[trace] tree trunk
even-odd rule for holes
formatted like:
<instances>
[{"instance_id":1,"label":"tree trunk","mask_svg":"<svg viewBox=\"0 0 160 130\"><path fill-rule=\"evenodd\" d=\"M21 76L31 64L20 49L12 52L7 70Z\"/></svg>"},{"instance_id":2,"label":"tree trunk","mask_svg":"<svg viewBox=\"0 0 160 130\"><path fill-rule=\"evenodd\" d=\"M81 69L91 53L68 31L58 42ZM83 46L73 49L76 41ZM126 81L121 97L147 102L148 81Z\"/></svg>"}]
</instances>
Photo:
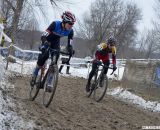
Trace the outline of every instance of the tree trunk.
<instances>
[{"instance_id":1,"label":"tree trunk","mask_svg":"<svg viewBox=\"0 0 160 130\"><path fill-rule=\"evenodd\" d=\"M23 7L24 1L25 0L17 0L16 3L16 7L14 7L12 3L10 1L6 0L6 1L8 4L9 5L10 5L14 13L13 16L14 14L13 19L11 24L10 35L14 43L14 39L16 38L16 33L18 29L18 26L19 22Z\"/></svg>"}]
</instances>

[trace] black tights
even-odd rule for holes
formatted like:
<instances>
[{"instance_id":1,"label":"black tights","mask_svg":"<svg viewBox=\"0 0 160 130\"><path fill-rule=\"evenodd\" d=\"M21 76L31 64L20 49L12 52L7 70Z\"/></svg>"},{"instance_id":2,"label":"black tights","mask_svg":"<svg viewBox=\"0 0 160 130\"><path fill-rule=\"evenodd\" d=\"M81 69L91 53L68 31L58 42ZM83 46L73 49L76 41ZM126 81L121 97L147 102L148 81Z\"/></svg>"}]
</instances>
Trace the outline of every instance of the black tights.
<instances>
[{"instance_id":1,"label":"black tights","mask_svg":"<svg viewBox=\"0 0 160 130\"><path fill-rule=\"evenodd\" d=\"M89 84L91 80L94 75L96 70L98 67L97 63L93 63L92 65L92 69L89 75L88 82ZM107 74L108 70L108 68L106 67L104 67L104 74ZM104 66L109 66L110 62L108 61L104 63L103 62Z\"/></svg>"},{"instance_id":2,"label":"black tights","mask_svg":"<svg viewBox=\"0 0 160 130\"><path fill-rule=\"evenodd\" d=\"M49 51L47 51L41 54L39 54L37 64L39 66L43 66L48 58L49 58ZM59 58L59 53L57 53L56 56L56 65ZM58 51L59 51L59 50L58 49Z\"/></svg>"},{"instance_id":3,"label":"black tights","mask_svg":"<svg viewBox=\"0 0 160 130\"><path fill-rule=\"evenodd\" d=\"M62 64L70 65L69 60L70 60L69 58L67 62L62 60ZM69 73L70 66L67 66L66 73ZM59 71L60 73L64 65L61 65L59 69Z\"/></svg>"}]
</instances>

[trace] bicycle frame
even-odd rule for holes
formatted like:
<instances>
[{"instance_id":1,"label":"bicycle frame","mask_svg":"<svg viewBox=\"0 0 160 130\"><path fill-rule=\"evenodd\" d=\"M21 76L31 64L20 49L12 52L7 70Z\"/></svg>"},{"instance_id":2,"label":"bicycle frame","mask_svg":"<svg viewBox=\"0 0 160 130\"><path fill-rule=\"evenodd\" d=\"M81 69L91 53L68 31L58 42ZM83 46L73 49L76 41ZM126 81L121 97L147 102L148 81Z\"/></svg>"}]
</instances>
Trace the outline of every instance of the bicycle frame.
<instances>
[{"instance_id":1,"label":"bicycle frame","mask_svg":"<svg viewBox=\"0 0 160 130\"><path fill-rule=\"evenodd\" d=\"M36 98L38 94L40 89L43 88L44 92L43 90L43 104L47 107L48 107L52 100L57 86L58 80L58 67L56 63L56 59L58 57L56 57L57 55L55 54L59 53L58 51L54 49L48 48L48 50L46 50L46 52L47 54L49 50L49 56L51 56L51 62L48 69L47 70L47 71L44 75L44 68L41 68L41 72L35 84L34 85L34 86L31 85L30 93L28 94L30 94L30 98L32 101ZM53 91L52 91L49 89L47 89L48 85L48 81L50 74L53 74L55 81L53 83ZM47 79L47 84L46 82ZM49 93L50 95L48 95ZM49 98L47 97L49 96Z\"/></svg>"},{"instance_id":2,"label":"bicycle frame","mask_svg":"<svg viewBox=\"0 0 160 130\"><path fill-rule=\"evenodd\" d=\"M104 75L104 68L102 64L101 66L103 67L101 71L100 75L98 75L99 69L99 65L97 68L94 75L95 77L94 76L94 81L92 85L93 85L91 89L92 89L92 92L98 84L101 76L102 76L103 73Z\"/></svg>"},{"instance_id":3,"label":"bicycle frame","mask_svg":"<svg viewBox=\"0 0 160 130\"><path fill-rule=\"evenodd\" d=\"M51 51L49 55L51 55L51 62L48 69L47 70L47 71L43 79L40 83L40 86L43 88L44 85L49 71L51 69L53 69L54 64L55 66L56 60L56 54L58 51L54 49L49 48L51 49L48 51L52 50ZM52 53L53 53L53 54L52 55ZM42 80L42 77L41 78Z\"/></svg>"},{"instance_id":4,"label":"bicycle frame","mask_svg":"<svg viewBox=\"0 0 160 130\"><path fill-rule=\"evenodd\" d=\"M100 82L101 77L103 76L105 76L103 77L107 79L104 79L108 81L107 75L104 74L104 68L105 70L104 65L99 65L96 69L94 76L94 77L93 81L91 85L91 89L89 93L87 94L89 98L92 94L93 91L94 93L94 99L98 102L102 100L105 94L107 89L108 83L107 84L105 87L99 87L98 85ZM98 88L104 88L104 92L103 90L99 97L96 96L97 94L96 95L97 91L96 93L97 89ZM98 76L99 69L101 71L99 75ZM99 68L99 66L102 66L102 69ZM106 67L112 69L114 68L108 67ZM114 70L113 72L110 74L113 74Z\"/></svg>"}]
</instances>

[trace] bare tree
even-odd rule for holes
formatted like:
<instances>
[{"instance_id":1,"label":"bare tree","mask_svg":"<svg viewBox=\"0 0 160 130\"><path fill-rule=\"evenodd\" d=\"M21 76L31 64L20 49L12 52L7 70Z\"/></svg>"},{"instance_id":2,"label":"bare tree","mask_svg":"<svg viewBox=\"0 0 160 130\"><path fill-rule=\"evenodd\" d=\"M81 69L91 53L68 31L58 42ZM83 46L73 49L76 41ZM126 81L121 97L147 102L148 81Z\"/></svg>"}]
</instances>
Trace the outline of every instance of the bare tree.
<instances>
[{"instance_id":1,"label":"bare tree","mask_svg":"<svg viewBox=\"0 0 160 130\"><path fill-rule=\"evenodd\" d=\"M149 31L146 39L146 54L145 58L150 58L151 54L158 53L160 50L159 39L158 41L159 36L157 34L156 30L152 29L154 30Z\"/></svg>"},{"instance_id":2,"label":"bare tree","mask_svg":"<svg viewBox=\"0 0 160 130\"><path fill-rule=\"evenodd\" d=\"M137 8L137 5L133 4L127 4L123 13L121 14L125 14L121 16L121 20L118 25L118 26L116 25L118 28L115 29L115 34L118 42L117 47L121 53L123 53L122 55L128 55L124 53L129 53L130 52L125 51L129 49L126 49L132 46L134 46L136 45L133 45L134 41L135 41L137 32L137 28L136 27L137 23L141 18L140 11L141 13L140 9Z\"/></svg>"},{"instance_id":3,"label":"bare tree","mask_svg":"<svg viewBox=\"0 0 160 130\"><path fill-rule=\"evenodd\" d=\"M159 13L160 9L160 0L156 0L155 2L155 6L153 8L156 14L158 19L160 19L160 11Z\"/></svg>"},{"instance_id":4,"label":"bare tree","mask_svg":"<svg viewBox=\"0 0 160 130\"><path fill-rule=\"evenodd\" d=\"M17 35L17 33L20 29L24 29L26 23L27 24L29 23L33 17L36 18L37 18L36 16L38 13L40 11L44 18L46 19L46 13L44 7L45 9L44 2L46 1L38 0L2 0L0 3L0 9L4 16L7 21L8 32L10 36L14 39L16 39ZM50 0L51 5L55 8L57 5L58 7L59 2L61 2L64 0ZM38 12L35 8L35 7L39 9L40 10Z\"/></svg>"},{"instance_id":5,"label":"bare tree","mask_svg":"<svg viewBox=\"0 0 160 130\"><path fill-rule=\"evenodd\" d=\"M138 43L141 43L139 47L140 47L139 49L140 51L142 47L144 52L145 50L145 58L150 58L152 54L156 53L160 53L160 43L159 45L160 41L160 0L156 0L156 4L155 2L156 5L154 7L155 12L157 16L157 19L156 17L154 22L153 20L153 25L154 25L153 29L146 31L145 29L146 34L141 37L141 42Z\"/></svg>"},{"instance_id":6,"label":"bare tree","mask_svg":"<svg viewBox=\"0 0 160 130\"><path fill-rule=\"evenodd\" d=\"M82 22L79 30L81 35L89 40L93 41L91 48L92 46L95 50L95 46L101 42L104 41L106 41L106 38L110 36L110 34L112 34L116 37L118 42L117 47L117 48L122 50L126 47L129 47L131 42L134 40L134 36L135 38L137 32L136 27L137 21L141 19L141 14L140 16L141 11L139 10L135 4L131 3L127 4L128 5L124 4L121 0L98 0L94 3L92 3L90 11L90 15L84 18L83 23ZM92 48L90 49L93 50Z\"/></svg>"},{"instance_id":7,"label":"bare tree","mask_svg":"<svg viewBox=\"0 0 160 130\"><path fill-rule=\"evenodd\" d=\"M160 51L160 44L159 46L160 38L159 40L160 36L159 34L158 34L156 29L151 29L153 30L151 30L146 31L145 29L145 33L142 35L141 36L140 40L138 41L138 45L139 49L138 47L138 52L142 54L140 55L143 55L142 59L143 58L151 58L151 56L155 53L159 53Z\"/></svg>"},{"instance_id":8,"label":"bare tree","mask_svg":"<svg viewBox=\"0 0 160 130\"><path fill-rule=\"evenodd\" d=\"M13 1L5 0L5 2L9 5L13 12L13 14L12 21L10 29L11 35L11 37L15 37L16 36L16 32L18 27L19 20L21 15L21 13L23 9L23 5L25 1L26 0L17 0L15 1L11 0Z\"/></svg>"},{"instance_id":9,"label":"bare tree","mask_svg":"<svg viewBox=\"0 0 160 130\"><path fill-rule=\"evenodd\" d=\"M36 39L35 35L38 30L39 26L38 28L38 23L36 19L34 18L32 18L25 27L25 30L31 31L30 32L28 36L30 38L26 38L28 39L29 47L31 50L32 50L35 43L36 43Z\"/></svg>"}]
</instances>

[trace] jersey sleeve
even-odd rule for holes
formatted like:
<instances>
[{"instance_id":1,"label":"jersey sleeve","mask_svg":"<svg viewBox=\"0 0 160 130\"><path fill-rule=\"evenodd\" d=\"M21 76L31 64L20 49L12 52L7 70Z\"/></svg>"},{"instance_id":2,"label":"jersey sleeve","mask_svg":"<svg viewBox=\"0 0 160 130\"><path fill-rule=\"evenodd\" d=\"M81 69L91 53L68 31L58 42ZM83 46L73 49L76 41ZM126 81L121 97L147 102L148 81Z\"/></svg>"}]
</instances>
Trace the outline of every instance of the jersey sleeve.
<instances>
[{"instance_id":1,"label":"jersey sleeve","mask_svg":"<svg viewBox=\"0 0 160 130\"><path fill-rule=\"evenodd\" d=\"M111 49L112 53L112 64L114 64L115 66L116 62L116 47L114 45Z\"/></svg>"},{"instance_id":2,"label":"jersey sleeve","mask_svg":"<svg viewBox=\"0 0 160 130\"><path fill-rule=\"evenodd\" d=\"M95 54L95 59L100 60L100 56L99 51L96 51Z\"/></svg>"},{"instance_id":3,"label":"jersey sleeve","mask_svg":"<svg viewBox=\"0 0 160 130\"><path fill-rule=\"evenodd\" d=\"M56 23L54 22L52 22L46 30L49 34L52 33L53 29L54 31L56 27Z\"/></svg>"},{"instance_id":4,"label":"jersey sleeve","mask_svg":"<svg viewBox=\"0 0 160 130\"><path fill-rule=\"evenodd\" d=\"M46 37L50 35L55 28L56 27L56 23L54 22L52 22L46 30L47 31L44 31L41 37L42 44L43 43L48 40L47 39Z\"/></svg>"},{"instance_id":5,"label":"jersey sleeve","mask_svg":"<svg viewBox=\"0 0 160 130\"><path fill-rule=\"evenodd\" d=\"M68 46L72 45L72 44L74 33L73 29L72 29L68 36Z\"/></svg>"}]
</instances>

